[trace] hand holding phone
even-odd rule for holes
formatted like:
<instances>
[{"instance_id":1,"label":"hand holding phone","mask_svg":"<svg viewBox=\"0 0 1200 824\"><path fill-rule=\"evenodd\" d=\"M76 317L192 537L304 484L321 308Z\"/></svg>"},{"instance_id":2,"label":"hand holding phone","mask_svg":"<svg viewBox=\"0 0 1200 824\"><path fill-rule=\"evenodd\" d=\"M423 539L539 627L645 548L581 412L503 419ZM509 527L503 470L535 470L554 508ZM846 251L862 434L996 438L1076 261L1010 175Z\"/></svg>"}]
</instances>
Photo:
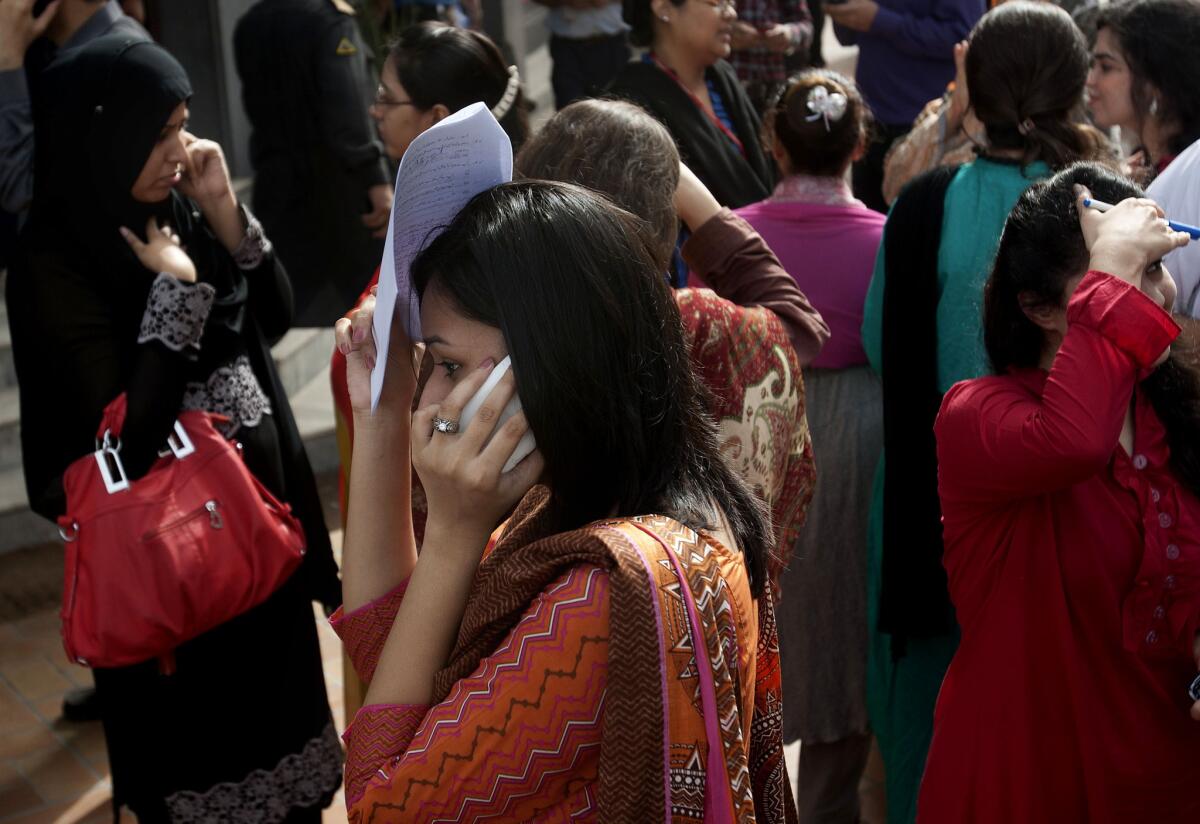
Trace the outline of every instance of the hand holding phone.
<instances>
[{"instance_id":1,"label":"hand holding phone","mask_svg":"<svg viewBox=\"0 0 1200 824\"><path fill-rule=\"evenodd\" d=\"M464 406L458 422L460 432L465 430L491 392L511 367L511 358L507 356L498 363L482 386ZM537 447L532 431L528 431L518 443L512 454L503 466L502 471L507 472L513 469L519 462ZM503 423L522 409L519 397L514 395L501 413L493 431L493 436Z\"/></svg>"}]
</instances>

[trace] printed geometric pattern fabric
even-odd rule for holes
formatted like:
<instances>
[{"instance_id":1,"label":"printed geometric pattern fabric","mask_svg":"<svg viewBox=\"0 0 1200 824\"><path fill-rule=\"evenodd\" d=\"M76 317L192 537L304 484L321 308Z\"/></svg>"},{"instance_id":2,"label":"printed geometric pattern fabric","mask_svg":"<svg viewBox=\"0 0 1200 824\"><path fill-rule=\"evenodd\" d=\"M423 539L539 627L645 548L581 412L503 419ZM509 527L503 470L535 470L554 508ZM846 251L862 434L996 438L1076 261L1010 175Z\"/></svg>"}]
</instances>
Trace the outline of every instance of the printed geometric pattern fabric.
<instances>
[{"instance_id":1,"label":"printed geometric pattern fabric","mask_svg":"<svg viewBox=\"0 0 1200 824\"><path fill-rule=\"evenodd\" d=\"M737 11L739 20L749 24L759 31L765 31L777 24L791 24L794 32L792 46L797 51L806 50L811 42L811 15L807 3L796 0L740 0ZM787 69L784 53L772 51L764 46L731 52L730 59L743 83L762 82L781 83L787 79ZM800 23L810 23L807 36L800 36Z\"/></svg>"},{"instance_id":2,"label":"printed geometric pattern fabric","mask_svg":"<svg viewBox=\"0 0 1200 824\"><path fill-rule=\"evenodd\" d=\"M338 607L329 619L332 627L341 639L359 677L365 683L369 683L372 678L384 645L390 632L408 584L407 579L393 590L347 614L342 606Z\"/></svg>"},{"instance_id":3,"label":"printed geometric pattern fabric","mask_svg":"<svg viewBox=\"0 0 1200 824\"><path fill-rule=\"evenodd\" d=\"M347 795L351 821L475 821L489 815L512 821L540 820L595 821L597 777L608 660L609 583L607 574L597 567L577 566L538 596L510 635L470 676L458 682L444 701L433 707L393 707L389 723L385 707L364 708L348 730Z\"/></svg>"},{"instance_id":4,"label":"printed geometric pattern fabric","mask_svg":"<svg viewBox=\"0 0 1200 824\"><path fill-rule=\"evenodd\" d=\"M663 517L634 519L657 534L676 557L686 577L688 589L700 615L710 672L706 675L714 683L726 767L737 821L746 821L754 818L753 797L749 776L746 738L749 734L750 713L741 711L753 707L753 655L742 656L741 649L752 651L757 647L757 618L743 562L718 543ZM654 569L661 600L668 661L669 695L674 699L670 705L669 722L672 746L671 777L673 815L676 821L700 824L704 820L706 732L700 694L700 673L682 584L671 561L664 556L655 560ZM750 676L743 683L739 672L746 667ZM684 792L684 798L675 798L677 787Z\"/></svg>"},{"instance_id":5,"label":"printed geometric pattern fabric","mask_svg":"<svg viewBox=\"0 0 1200 824\"><path fill-rule=\"evenodd\" d=\"M768 590L758 601L758 632L754 681L754 707L750 733L749 767L755 792L754 796L756 816L759 821L797 822L797 813L791 795L783 749L783 698L779 645L774 608L777 599Z\"/></svg>"},{"instance_id":6,"label":"printed geometric pattern fabric","mask_svg":"<svg viewBox=\"0 0 1200 824\"><path fill-rule=\"evenodd\" d=\"M420 707L365 708L345 736L349 745L347 784L351 821L469 821L486 820L702 822L713 803L712 781L728 785L733 805L724 815L740 822L794 822L782 756L782 727L778 720L778 663L758 659L774 650L774 638L764 647L759 626L765 619L773 630L769 601L753 602L743 559L711 540L665 517L612 521L545 538L547 491L539 486L526 497L478 571L450 664L435 680L434 703L417 722ZM704 676L715 686L722 771L710 774L708 735L698 689ZM684 598L696 604L710 671L698 672ZM340 620L338 630L348 637L363 631L352 625L361 618L385 635L391 624L385 615L360 610ZM690 593L683 593L665 546L678 558ZM754 716L759 706L774 710L774 719ZM372 643L357 643L359 653L376 648ZM384 599L393 615L399 601ZM752 740L760 728L767 741ZM771 696L758 694L773 684Z\"/></svg>"},{"instance_id":7,"label":"printed geometric pattern fabric","mask_svg":"<svg viewBox=\"0 0 1200 824\"><path fill-rule=\"evenodd\" d=\"M813 495L816 475L811 439L805 412L805 398L801 367L780 318L767 308L737 306L706 289L682 289L675 293L691 352L691 358L711 395L722 454L770 507L775 531L775 550L767 565L777 599L779 576L789 559Z\"/></svg>"},{"instance_id":8,"label":"printed geometric pattern fabric","mask_svg":"<svg viewBox=\"0 0 1200 824\"><path fill-rule=\"evenodd\" d=\"M370 778L380 773L380 766L392 762L396 754L405 751L429 709L428 705L367 705L360 709L342 737L348 748L346 763L345 785L347 804L352 806L361 798Z\"/></svg>"}]
</instances>

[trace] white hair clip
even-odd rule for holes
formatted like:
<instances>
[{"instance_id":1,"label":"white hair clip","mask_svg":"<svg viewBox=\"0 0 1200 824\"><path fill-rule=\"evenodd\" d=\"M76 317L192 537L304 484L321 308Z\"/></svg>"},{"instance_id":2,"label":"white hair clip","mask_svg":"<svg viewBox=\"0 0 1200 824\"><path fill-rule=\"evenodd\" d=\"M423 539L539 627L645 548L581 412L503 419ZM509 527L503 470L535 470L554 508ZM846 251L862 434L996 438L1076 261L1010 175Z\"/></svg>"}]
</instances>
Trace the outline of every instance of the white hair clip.
<instances>
[{"instance_id":1,"label":"white hair clip","mask_svg":"<svg viewBox=\"0 0 1200 824\"><path fill-rule=\"evenodd\" d=\"M520 80L517 65L510 65L508 69L508 81L503 95L499 102L490 110L497 121L503 119L510 109L515 101L520 88Z\"/></svg>"},{"instance_id":2,"label":"white hair clip","mask_svg":"<svg viewBox=\"0 0 1200 824\"><path fill-rule=\"evenodd\" d=\"M830 131L830 123L839 121L845 114L848 102L846 95L840 92L830 92L824 85L816 85L809 91L806 102L808 110L812 113L805 120L811 122L823 117L826 130Z\"/></svg>"}]
</instances>

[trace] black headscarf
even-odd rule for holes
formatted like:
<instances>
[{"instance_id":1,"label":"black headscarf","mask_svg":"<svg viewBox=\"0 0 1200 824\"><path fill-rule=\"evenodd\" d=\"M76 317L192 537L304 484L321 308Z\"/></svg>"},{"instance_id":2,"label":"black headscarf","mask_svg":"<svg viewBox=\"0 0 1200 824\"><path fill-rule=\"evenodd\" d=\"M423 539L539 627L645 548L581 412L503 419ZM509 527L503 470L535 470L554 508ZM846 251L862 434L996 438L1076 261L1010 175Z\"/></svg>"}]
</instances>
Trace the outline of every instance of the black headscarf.
<instances>
[{"instance_id":1,"label":"black headscarf","mask_svg":"<svg viewBox=\"0 0 1200 824\"><path fill-rule=\"evenodd\" d=\"M108 264L104 268L120 278L116 269L143 268L117 231L122 224L141 236L151 215L183 234L190 228L187 204L174 191L163 202L148 204L135 201L129 193L174 109L192 96L192 87L184 69L169 52L154 43L119 34L101 37L61 57L44 73L42 103L34 113L37 136L33 203L30 218L33 244L56 237L55 245L62 245L64 233L82 244L83 249ZM110 266L119 260L128 266Z\"/></svg>"},{"instance_id":2,"label":"black headscarf","mask_svg":"<svg viewBox=\"0 0 1200 824\"><path fill-rule=\"evenodd\" d=\"M149 217L172 228L196 266L199 280L215 286L218 296L210 317L200 366L208 369L228 355L228 332L239 335L244 317L246 283L203 225L196 205L173 190L163 202L141 203L130 192L174 110L193 95L187 72L171 54L156 43L124 34L111 34L61 55L43 76L43 102L34 112L36 133L34 191L27 240L30 249L70 249L81 258L81 267L104 279L111 294L125 297L114 304L138 314L155 275L143 266L117 230L123 225L143 239Z\"/></svg>"}]
</instances>

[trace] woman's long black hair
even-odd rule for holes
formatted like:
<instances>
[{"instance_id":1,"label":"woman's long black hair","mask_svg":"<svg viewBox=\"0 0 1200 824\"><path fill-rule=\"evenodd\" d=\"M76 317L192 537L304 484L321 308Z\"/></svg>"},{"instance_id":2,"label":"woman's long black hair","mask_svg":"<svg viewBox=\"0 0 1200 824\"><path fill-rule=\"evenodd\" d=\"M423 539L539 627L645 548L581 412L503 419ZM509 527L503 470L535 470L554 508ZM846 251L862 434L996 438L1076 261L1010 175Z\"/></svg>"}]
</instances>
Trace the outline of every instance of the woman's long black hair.
<instances>
[{"instance_id":1,"label":"woman's long black hair","mask_svg":"<svg viewBox=\"0 0 1200 824\"><path fill-rule=\"evenodd\" d=\"M715 425L705 411L702 387L692 368L677 305L653 258L654 238L644 222L597 195L575 185L534 181L502 185L476 196L414 262L411 277L420 296L432 288L451 300L466 316L502 330L513 362L518 394L545 461L559 530L570 530L604 517L662 513L698 530L718 527L718 506L746 558L753 593L762 593L772 532L765 507L719 454Z\"/></svg>"},{"instance_id":2,"label":"woman's long black hair","mask_svg":"<svg viewBox=\"0 0 1200 824\"><path fill-rule=\"evenodd\" d=\"M1012 368L1037 367L1043 351L1043 331L1027 317L1022 307L1063 306L1067 281L1088 271L1089 255L1080 230L1073 185L1085 185L1097 199L1112 203L1144 194L1138 186L1098 164L1078 163L1031 187L1018 200L1005 225L995 263L985 289L984 310L984 342L994 370L1001 374ZM1197 362L1195 341L1185 332L1174 342L1170 356L1141 384L1167 431L1172 469L1189 490L1200 496L1200 369Z\"/></svg>"}]
</instances>

